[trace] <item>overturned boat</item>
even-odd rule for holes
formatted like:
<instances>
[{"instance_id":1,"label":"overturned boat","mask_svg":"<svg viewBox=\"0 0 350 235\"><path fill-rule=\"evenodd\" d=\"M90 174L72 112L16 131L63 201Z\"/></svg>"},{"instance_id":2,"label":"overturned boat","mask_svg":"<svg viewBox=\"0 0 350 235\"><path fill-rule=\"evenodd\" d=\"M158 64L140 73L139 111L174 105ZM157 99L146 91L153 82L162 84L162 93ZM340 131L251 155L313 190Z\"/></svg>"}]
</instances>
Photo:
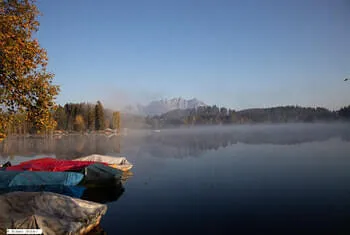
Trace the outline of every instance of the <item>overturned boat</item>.
<instances>
[{"instance_id":1,"label":"overturned boat","mask_svg":"<svg viewBox=\"0 0 350 235\"><path fill-rule=\"evenodd\" d=\"M7 172L9 176L13 172L19 172L12 175L19 174L20 171L29 176L38 177L44 181L45 174L49 179L53 179L63 175L68 175L66 176L77 174L81 175L80 177L81 185L87 186L91 187L100 186L104 187L110 184L114 184L116 181L120 181L123 175L123 171L109 166L107 163L90 161L80 161L64 160L60 160L53 158L42 158L23 162L17 165L6 167L4 171L0 171L1 172ZM67 185L66 181L61 180L55 184ZM34 185L39 184L36 181Z\"/></svg>"},{"instance_id":2,"label":"overturned boat","mask_svg":"<svg viewBox=\"0 0 350 235\"><path fill-rule=\"evenodd\" d=\"M107 206L102 204L83 200L49 192L12 192L0 196L0 234L6 234L6 230L9 228L14 229L41 229L44 235L65 234L86 234L99 224L102 217L107 212Z\"/></svg>"},{"instance_id":3,"label":"overturned boat","mask_svg":"<svg viewBox=\"0 0 350 235\"><path fill-rule=\"evenodd\" d=\"M46 157L48 158L42 158L26 161L16 165L6 167L5 171L49 171L53 172L70 171L78 171L90 165L96 163L92 161L81 161L63 160L52 158ZM108 164L104 163L102 163L106 165Z\"/></svg>"},{"instance_id":4,"label":"overturned boat","mask_svg":"<svg viewBox=\"0 0 350 235\"><path fill-rule=\"evenodd\" d=\"M104 155L94 154L88 156L75 159L72 161L83 162L97 162L107 164L111 167L118 169L122 171L128 171L134 166L124 157L116 157Z\"/></svg>"},{"instance_id":5,"label":"overturned boat","mask_svg":"<svg viewBox=\"0 0 350 235\"><path fill-rule=\"evenodd\" d=\"M74 172L43 172L21 171L0 171L0 189L5 189L13 187L23 187L46 186L59 186L57 185L66 186L74 186L79 184L83 180L84 176L82 173Z\"/></svg>"},{"instance_id":6,"label":"overturned boat","mask_svg":"<svg viewBox=\"0 0 350 235\"><path fill-rule=\"evenodd\" d=\"M96 163L90 165L86 167L80 171L84 176L84 178L81 184L87 187L105 187L109 185L112 185L121 180L123 173L123 172L119 170L100 163Z\"/></svg>"},{"instance_id":7,"label":"overturned boat","mask_svg":"<svg viewBox=\"0 0 350 235\"><path fill-rule=\"evenodd\" d=\"M74 171L81 170L86 167L92 164L99 163L118 169L122 171L128 171L134 166L124 157L115 157L95 154L87 156L72 160L63 160L52 158L46 157L48 158L42 158L26 161L16 165L10 166L5 167L7 171L21 171L25 170L34 171Z\"/></svg>"},{"instance_id":8,"label":"overturned boat","mask_svg":"<svg viewBox=\"0 0 350 235\"><path fill-rule=\"evenodd\" d=\"M12 192L20 191L25 192L50 192L64 195L76 198L82 198L85 193L86 189L86 187L82 186L74 186L54 185L33 185L29 186L15 186L3 188L0 188L0 195Z\"/></svg>"}]
</instances>

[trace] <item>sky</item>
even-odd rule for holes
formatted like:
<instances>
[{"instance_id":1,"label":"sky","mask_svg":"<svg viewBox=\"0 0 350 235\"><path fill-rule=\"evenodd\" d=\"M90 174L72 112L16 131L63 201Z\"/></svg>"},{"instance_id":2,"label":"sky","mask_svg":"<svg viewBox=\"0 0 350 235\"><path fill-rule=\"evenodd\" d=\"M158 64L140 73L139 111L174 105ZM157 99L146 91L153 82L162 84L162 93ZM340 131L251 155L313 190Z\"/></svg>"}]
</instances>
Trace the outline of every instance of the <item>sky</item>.
<instances>
[{"instance_id":1,"label":"sky","mask_svg":"<svg viewBox=\"0 0 350 235\"><path fill-rule=\"evenodd\" d=\"M350 104L350 82L343 82L345 77L350 77L350 0L247 0L243 1L227 0L131 0L125 1L87 0L61 1L38 0L37 5L42 14L40 18L40 29L36 36L42 47L47 49L49 60L48 70L55 74L55 83L61 86L61 92L56 101L61 104L68 102L95 102L100 99L107 107L117 108L136 103L145 104L153 100L177 97L189 99L194 97L208 104L223 106L239 110L247 108L285 105L322 106L333 110Z\"/></svg>"}]
</instances>

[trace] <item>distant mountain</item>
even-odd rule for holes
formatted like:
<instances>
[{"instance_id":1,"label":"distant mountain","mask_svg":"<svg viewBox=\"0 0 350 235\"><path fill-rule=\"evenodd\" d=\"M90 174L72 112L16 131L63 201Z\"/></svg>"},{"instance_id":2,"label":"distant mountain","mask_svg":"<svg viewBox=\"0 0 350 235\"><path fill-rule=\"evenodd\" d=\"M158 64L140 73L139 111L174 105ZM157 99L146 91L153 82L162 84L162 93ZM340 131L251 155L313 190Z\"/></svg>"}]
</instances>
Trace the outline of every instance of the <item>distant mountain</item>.
<instances>
[{"instance_id":1,"label":"distant mountain","mask_svg":"<svg viewBox=\"0 0 350 235\"><path fill-rule=\"evenodd\" d=\"M141 105L131 106L133 105L127 105L129 106L125 106L122 110L123 113L138 115L144 115L143 112L144 107Z\"/></svg>"},{"instance_id":2,"label":"distant mountain","mask_svg":"<svg viewBox=\"0 0 350 235\"><path fill-rule=\"evenodd\" d=\"M163 99L155 101L150 102L148 105L144 106L140 105L134 106L128 106L122 111L129 113L143 115L151 115L149 116L160 115L166 113L173 110L176 110L181 109L179 110L194 109L203 106L207 106L205 103L195 98L187 100L180 97L179 98L167 99Z\"/></svg>"}]
</instances>

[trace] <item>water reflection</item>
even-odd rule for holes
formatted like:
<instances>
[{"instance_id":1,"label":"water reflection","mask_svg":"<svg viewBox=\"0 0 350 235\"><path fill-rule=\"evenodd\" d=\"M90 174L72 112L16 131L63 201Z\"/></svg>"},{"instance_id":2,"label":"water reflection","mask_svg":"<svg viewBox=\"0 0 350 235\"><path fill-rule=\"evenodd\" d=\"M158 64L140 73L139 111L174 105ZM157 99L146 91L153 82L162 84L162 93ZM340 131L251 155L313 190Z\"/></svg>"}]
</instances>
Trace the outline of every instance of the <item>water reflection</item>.
<instances>
[{"instance_id":1,"label":"water reflection","mask_svg":"<svg viewBox=\"0 0 350 235\"><path fill-rule=\"evenodd\" d=\"M2 157L20 156L29 157L33 157L39 155L54 155L60 159L71 159L93 154L99 154L120 153L120 137L116 136L109 138L103 135L70 135L68 136L62 136L59 138L38 138L14 137L6 139L0 143L0 153Z\"/></svg>"},{"instance_id":2,"label":"water reflection","mask_svg":"<svg viewBox=\"0 0 350 235\"><path fill-rule=\"evenodd\" d=\"M209 150L216 150L237 144L260 145L295 145L314 142L322 142L334 138L339 138L343 141L350 142L350 130L349 125L325 126L314 126L303 126L295 128L287 126L278 126L241 128L233 130L231 129L216 131L209 129L198 131L185 130L181 132L177 131L152 135L148 136L140 147L140 153L148 153L153 156L158 157L185 158L189 156L196 157Z\"/></svg>"},{"instance_id":3,"label":"water reflection","mask_svg":"<svg viewBox=\"0 0 350 235\"><path fill-rule=\"evenodd\" d=\"M107 187L97 187L93 188L93 187L85 189L85 190L81 198L82 199L91 201L99 203L106 203L116 201L121 197L125 190L122 183L121 182L117 182L114 186L110 185Z\"/></svg>"},{"instance_id":4,"label":"water reflection","mask_svg":"<svg viewBox=\"0 0 350 235\"><path fill-rule=\"evenodd\" d=\"M262 144L285 145L293 145L318 141L316 142L324 141L334 138L340 138L344 141L350 141L350 125L318 125L261 126L255 126L231 128L199 128L175 130L164 130L159 133L149 132L142 132L144 134L124 136L114 136L110 137L102 135L77 135L61 136L57 138L26 138L22 137L5 139L0 145L0 154L3 158L14 156L19 156L32 157L38 155L54 155L60 159L71 159L92 154L117 155L121 153L127 153L131 152L139 154L149 154L156 157L160 157L181 158L191 156L197 157L203 152L209 150L215 150L240 143L253 145Z\"/></svg>"},{"instance_id":5,"label":"water reflection","mask_svg":"<svg viewBox=\"0 0 350 235\"><path fill-rule=\"evenodd\" d=\"M98 225L91 230L91 231L86 234L87 235L105 235L107 234L100 225Z\"/></svg>"}]
</instances>

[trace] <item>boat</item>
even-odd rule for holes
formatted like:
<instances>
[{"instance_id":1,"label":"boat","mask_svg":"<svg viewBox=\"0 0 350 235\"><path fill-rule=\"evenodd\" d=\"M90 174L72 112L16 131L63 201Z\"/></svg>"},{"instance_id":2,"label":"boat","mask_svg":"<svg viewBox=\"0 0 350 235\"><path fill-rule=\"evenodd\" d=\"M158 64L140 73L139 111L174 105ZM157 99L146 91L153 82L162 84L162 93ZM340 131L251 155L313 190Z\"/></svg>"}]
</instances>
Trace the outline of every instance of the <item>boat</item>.
<instances>
[{"instance_id":1,"label":"boat","mask_svg":"<svg viewBox=\"0 0 350 235\"><path fill-rule=\"evenodd\" d=\"M43 158L35 159L23 162L17 165L10 166L6 167L6 171L58 171L56 172L65 171L77 171L81 170L90 165L96 163L92 161L79 161L67 160L63 160L52 158L46 157L48 158ZM108 165L105 163L101 163L106 165Z\"/></svg>"},{"instance_id":2,"label":"boat","mask_svg":"<svg viewBox=\"0 0 350 235\"><path fill-rule=\"evenodd\" d=\"M4 194L12 192L20 191L25 192L49 192L56 193L76 198L82 198L84 194L86 195L85 190L86 192L86 187L80 186L75 186L55 185L34 185L26 186L28 185L24 185L20 186L13 186L4 188L0 188L0 194Z\"/></svg>"},{"instance_id":3,"label":"boat","mask_svg":"<svg viewBox=\"0 0 350 235\"><path fill-rule=\"evenodd\" d=\"M3 170L8 167L12 165L11 164L9 161L5 162L4 164L0 164L0 170Z\"/></svg>"},{"instance_id":4,"label":"boat","mask_svg":"<svg viewBox=\"0 0 350 235\"><path fill-rule=\"evenodd\" d=\"M29 186L27 187L36 186L45 186L54 185L73 186L77 185L83 180L84 176L83 174L76 172L43 172L21 171L0 171L0 189L6 189L12 187L16 187Z\"/></svg>"},{"instance_id":5,"label":"boat","mask_svg":"<svg viewBox=\"0 0 350 235\"><path fill-rule=\"evenodd\" d=\"M0 195L12 192L20 191L25 192L50 192L64 195L72 197L99 203L106 203L110 202L117 201L122 194L123 194L125 190L123 185L121 181L118 181L113 184L102 184L105 186L96 187L74 186L53 185L33 186L20 186L4 188L0 188Z\"/></svg>"},{"instance_id":6,"label":"boat","mask_svg":"<svg viewBox=\"0 0 350 235\"><path fill-rule=\"evenodd\" d=\"M6 234L7 228L16 229L41 229L43 234L48 235L55 234L59 235L68 234L85 234L92 230L95 227L99 225L102 217L107 212L107 206L103 204L88 201L70 197L64 195L48 192L12 192L0 196L0 234Z\"/></svg>"},{"instance_id":7,"label":"boat","mask_svg":"<svg viewBox=\"0 0 350 235\"><path fill-rule=\"evenodd\" d=\"M107 187L108 185L112 185L116 183L116 182L120 182L122 177L123 173L121 170L113 168L103 164L99 163L95 163L88 166L81 171L80 172L84 175L84 179L80 184L86 187Z\"/></svg>"},{"instance_id":8,"label":"boat","mask_svg":"<svg viewBox=\"0 0 350 235\"><path fill-rule=\"evenodd\" d=\"M90 161L83 161L61 160L56 159L52 158L42 158L19 163L21 164L6 167L4 172L29 172L26 174L30 175L34 173L45 172L49 176L51 175L47 173L55 174L53 173L69 174L68 173L76 174L80 174L83 179L80 184L84 186L88 185L99 186L101 185L104 186L117 181L121 180L122 174L124 172L116 168L110 167L107 163Z\"/></svg>"},{"instance_id":9,"label":"boat","mask_svg":"<svg viewBox=\"0 0 350 235\"><path fill-rule=\"evenodd\" d=\"M128 171L134 166L124 157L116 157L104 155L94 154L85 157L81 157L76 159L73 159L73 161L77 161L81 162L85 161L92 162L96 162L108 164L111 167L118 169L122 171Z\"/></svg>"}]
</instances>

